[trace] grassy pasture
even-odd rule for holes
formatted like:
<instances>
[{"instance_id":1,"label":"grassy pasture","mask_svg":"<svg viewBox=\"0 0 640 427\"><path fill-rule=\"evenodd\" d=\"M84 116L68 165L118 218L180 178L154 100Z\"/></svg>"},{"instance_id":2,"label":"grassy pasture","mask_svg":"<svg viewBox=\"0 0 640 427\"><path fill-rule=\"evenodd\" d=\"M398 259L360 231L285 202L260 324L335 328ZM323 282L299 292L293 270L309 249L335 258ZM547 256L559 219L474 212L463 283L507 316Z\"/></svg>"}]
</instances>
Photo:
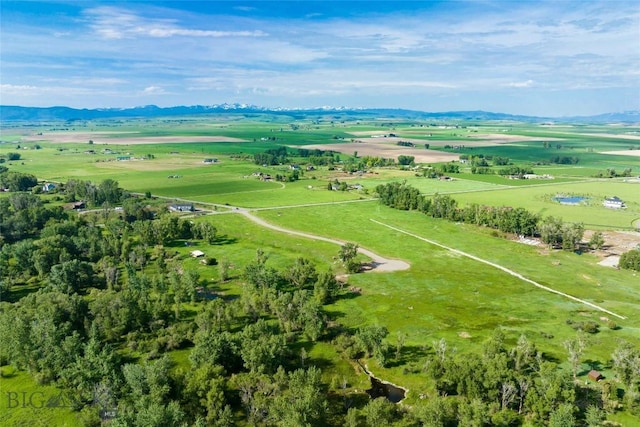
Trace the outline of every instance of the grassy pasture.
<instances>
[{"instance_id":1,"label":"grassy pasture","mask_svg":"<svg viewBox=\"0 0 640 427\"><path fill-rule=\"evenodd\" d=\"M593 180L582 182L551 183L514 188L502 189L498 191L485 192L481 191L464 193L453 196L457 201L463 204L477 203L498 206L520 206L543 216L556 216L562 218L566 221L583 222L587 228L625 228L634 227L635 222L640 218L640 183L632 183L618 179L614 180ZM563 205L551 199L558 194L585 196L589 198L586 205ZM615 195L626 201L627 209L621 210L607 209L601 205L605 197L610 197Z\"/></svg>"},{"instance_id":2,"label":"grassy pasture","mask_svg":"<svg viewBox=\"0 0 640 427\"><path fill-rule=\"evenodd\" d=\"M5 426L44 427L53 426L68 427L80 425L79 414L70 407L65 407L70 404L67 399L58 400L59 396L75 398L70 392L61 394L61 390L53 386L37 384L28 372L16 371L11 366L2 366L3 375L0 381L0 389L2 393L2 399L0 399L0 424ZM57 405L65 405L64 407Z\"/></svg>"},{"instance_id":3,"label":"grassy pasture","mask_svg":"<svg viewBox=\"0 0 640 427\"><path fill-rule=\"evenodd\" d=\"M640 281L634 273L598 266L595 256L545 250L494 237L489 230L428 218L420 213L394 211L368 199L376 185L403 180L426 194L449 193L461 204L520 206L537 213L585 223L587 228L616 229L627 228L640 218L640 185L618 179L594 180L589 177L610 167L620 171L630 166L636 175L640 172L640 157L602 155L598 151L625 149L640 143L604 135L628 132L629 128L589 127L545 127L523 124L467 124L479 133L506 133L541 138L562 138L563 148L542 149L542 142L520 142L456 151L460 153L506 156L523 165L557 155L581 157L578 166L547 165L533 167L537 173L555 175L554 181L513 181L493 175L456 174L450 183L416 176L414 172L384 169L358 176L321 170L305 173L298 183L262 182L249 175L258 170L272 174L288 172L286 166L260 167L251 163L251 155L277 145L330 144L357 137L358 132L390 132L431 141L470 140L463 129L418 128L409 123L388 124L369 121L343 123L326 118L316 123L284 116L257 123L262 117L235 119L189 119L87 123L81 130L135 131L141 136L186 136L219 135L245 139L246 143L191 143L123 146L41 142L42 150L20 150L23 159L12 164L10 169L34 174L40 179L59 181L75 178L94 180L115 179L127 190L168 197L254 208L272 208L258 211L257 215L280 226L353 242L385 256L411 262L410 271L350 275L348 284L363 288L363 295L343 297L328 307L330 317L351 328L374 324L386 325L390 331L388 342L394 345L398 331L408 335L402 362L417 363L433 341L443 338L460 351L477 350L496 327L504 328L508 345L513 345L521 334L527 335L546 354L562 363L567 357L562 343L576 334L566 322L592 320L600 325L600 333L591 336L583 360L590 360L610 378L609 358L619 338L640 344L640 322L635 315L640 301ZM218 270L188 257L189 247L170 248L183 256L185 267L197 269L204 280L231 296L241 294L240 272L260 247L269 257L268 264L278 269L288 266L301 254L323 268L342 269L331 260L338 253L338 246L264 229L238 215L230 213L207 216L201 220L212 221L222 237L218 244L200 248L211 257L231 262L231 281L217 286ZM508 267L541 284L592 302L628 318L616 321L621 329L608 330L602 317L611 317L584 305L544 291L492 267L371 222L371 218ZM351 384L364 384L330 344L304 344L312 359L323 360L324 380L346 376ZM421 374L406 373L398 363L383 369L370 362L375 373L383 378L408 387L417 394L428 388ZM363 184L368 193L327 191L327 183L333 179ZM564 206L550 200L557 194L587 195L592 201L586 206ZM105 148L139 157L153 153L154 160L112 161L118 154L85 154L84 150ZM624 212L602 208L603 197L619 195L629 206ZM21 388L35 386L23 372L2 382L3 389L17 381ZM74 424L70 414L64 412L47 424ZM16 151L16 144L0 144L0 155ZM216 156L221 162L205 166L201 159ZM185 362L185 353L175 354L177 362ZM2 139L19 141L18 133ZM583 376L590 367L586 362L581 368ZM276 136L276 141L260 140Z\"/></svg>"},{"instance_id":4,"label":"grassy pasture","mask_svg":"<svg viewBox=\"0 0 640 427\"><path fill-rule=\"evenodd\" d=\"M363 295L352 299L343 299L331 306L331 312L340 322L352 327L381 323L389 328L392 343L397 332L407 333L407 344L415 352L415 361L420 357L420 348L442 337L461 350L477 350L496 327L503 327L511 345L522 333L535 341L541 350L560 361L566 359L562 342L576 334L565 322L569 319L574 321L593 320L601 325L601 332L591 338L585 359L597 360L605 371L610 352L620 338L637 341L640 325L634 314L640 299L640 289L637 278L633 273L608 269L597 265L597 260L593 256L554 252L492 237L486 231L427 218L421 214L393 211L372 202L340 206L340 221L326 220L335 207L300 208L282 211L279 215L272 211L261 212L260 216L281 225L329 236L340 236L389 257L407 260L413 265L409 271L386 274L360 274L349 277L349 284L363 288ZM372 223L370 217L506 266L542 284L598 304L628 318L617 322L622 328L616 331L606 329L602 317L611 317L588 307L534 287L498 270ZM425 387L418 376L403 375L400 370L376 368L386 376L410 387Z\"/></svg>"}]
</instances>

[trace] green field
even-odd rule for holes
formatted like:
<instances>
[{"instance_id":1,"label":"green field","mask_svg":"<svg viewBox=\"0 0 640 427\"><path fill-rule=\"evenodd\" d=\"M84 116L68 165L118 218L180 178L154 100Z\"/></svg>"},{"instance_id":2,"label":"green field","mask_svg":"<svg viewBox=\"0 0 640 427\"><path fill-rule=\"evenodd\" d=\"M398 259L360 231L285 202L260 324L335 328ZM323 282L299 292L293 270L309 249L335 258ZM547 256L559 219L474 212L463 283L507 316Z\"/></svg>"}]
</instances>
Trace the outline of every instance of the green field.
<instances>
[{"instance_id":1,"label":"green field","mask_svg":"<svg viewBox=\"0 0 640 427\"><path fill-rule=\"evenodd\" d=\"M595 365L611 379L611 353L621 338L640 346L640 282L639 273L600 266L597 254L568 252L518 243L508 236L487 229L430 218L421 213L394 210L378 203L375 192L376 185L404 181L425 195L448 194L462 206L470 204L521 207L539 215L560 217L565 221L583 223L587 230L636 231L640 228L640 179L640 156L599 154L606 151L631 150L640 146L640 139L623 139L640 128L629 126L546 126L516 123L459 123L457 128L408 122L380 124L374 121L315 121L285 117L228 117L213 118L75 123L75 132L111 132L112 145L42 141L25 142L21 139L40 131L46 134L53 126L3 128L0 156L17 151L21 159L5 163L11 170L33 174L42 182L114 179L127 191L195 202L200 209L210 210L215 205L229 205L231 210L202 217L216 226L225 243L201 248L210 255L233 264L232 279L221 290L230 296L241 295L240 269L261 249L268 255L269 265L282 269L302 254L320 267L343 272L334 259L339 246L267 229L235 213L233 207L253 209L256 216L284 228L355 243L385 257L407 261L412 267L407 271L349 275L348 285L362 288L362 295L340 299L326 308L329 318L351 329L369 325L385 325L389 330L388 342L394 346L398 333L405 334L407 354L403 364L383 368L369 361L378 376L411 389L409 405L431 387L420 372L408 372L405 365L419 364L432 342L443 338L460 352L478 352L497 327L504 330L509 347L525 334L545 355L569 368L563 343L576 334L568 323L589 320L600 325L600 332L590 337L580 370L582 377ZM512 180L496 175L474 175L467 164L460 163L461 173L453 173L451 181L425 178L420 169L376 168L358 174L322 167L304 171L296 182L260 181L253 173L289 174L289 164L266 166L253 164L253 155L278 145L335 144L355 137L354 132L383 132L431 143L435 149L459 154L509 157L513 164L533 167L536 173L553 175L553 180ZM330 344L304 343L311 359L324 360L323 380L329 382L334 376L349 377L352 384L366 382ZM618 319L588 306L534 286L503 271L380 224L393 227L508 268L536 282L620 314ZM23 417L29 425L73 425L75 415L61 409L38 413L1 410L0 421L20 425L17 420ZM248 142L192 142L117 146L117 140L129 134L116 132L134 132L141 137L180 137L223 136L243 139ZM40 390L23 371L0 380L1 389ZM189 248L178 248L186 267L198 270L203 280L217 283L219 272L188 258ZM505 134L534 138L526 141L473 146L477 135ZM540 164L552 155L578 156L577 165ZM585 196L588 202L577 206L562 205L552 199L558 195ZM330 191L326 186L335 179L364 187L360 190ZM601 206L605 197L617 196L625 201L626 209L614 210ZM597 174L611 168L619 172L631 168L631 177L595 178ZM185 354L175 354L177 365L188 363ZM306 159L292 157L290 163L305 165ZM202 163L208 156L219 159L215 164ZM607 320L615 320L618 329L608 329ZM134 159L117 162L116 157L127 155ZM339 157L346 162L353 153L342 153ZM551 148L541 148L545 140L551 140ZM461 143L465 148L444 147ZM260 140L275 135L276 141Z\"/></svg>"}]
</instances>

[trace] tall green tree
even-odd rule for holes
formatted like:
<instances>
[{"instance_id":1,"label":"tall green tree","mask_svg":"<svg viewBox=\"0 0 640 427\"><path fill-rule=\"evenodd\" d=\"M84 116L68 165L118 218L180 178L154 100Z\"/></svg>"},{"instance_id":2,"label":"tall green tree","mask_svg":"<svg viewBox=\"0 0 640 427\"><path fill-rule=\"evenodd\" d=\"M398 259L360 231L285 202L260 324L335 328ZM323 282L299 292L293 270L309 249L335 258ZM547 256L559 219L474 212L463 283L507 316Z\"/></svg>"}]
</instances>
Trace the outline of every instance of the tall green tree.
<instances>
[{"instance_id":1,"label":"tall green tree","mask_svg":"<svg viewBox=\"0 0 640 427\"><path fill-rule=\"evenodd\" d=\"M328 406L322 384L321 371L313 366L306 370L300 369L286 374L286 378L279 394L274 398L269 410L270 414L269 418L276 426L297 427L322 425L328 410Z\"/></svg>"},{"instance_id":2,"label":"tall green tree","mask_svg":"<svg viewBox=\"0 0 640 427\"><path fill-rule=\"evenodd\" d=\"M92 265L88 262L76 260L67 261L53 266L48 280L51 287L62 292L69 294L78 292L83 289L92 285L94 273Z\"/></svg>"},{"instance_id":3,"label":"tall green tree","mask_svg":"<svg viewBox=\"0 0 640 427\"><path fill-rule=\"evenodd\" d=\"M341 246L338 256L343 263L347 272L352 273L357 273L360 269L360 263L355 260L358 254L358 245L354 243L347 243Z\"/></svg>"}]
</instances>

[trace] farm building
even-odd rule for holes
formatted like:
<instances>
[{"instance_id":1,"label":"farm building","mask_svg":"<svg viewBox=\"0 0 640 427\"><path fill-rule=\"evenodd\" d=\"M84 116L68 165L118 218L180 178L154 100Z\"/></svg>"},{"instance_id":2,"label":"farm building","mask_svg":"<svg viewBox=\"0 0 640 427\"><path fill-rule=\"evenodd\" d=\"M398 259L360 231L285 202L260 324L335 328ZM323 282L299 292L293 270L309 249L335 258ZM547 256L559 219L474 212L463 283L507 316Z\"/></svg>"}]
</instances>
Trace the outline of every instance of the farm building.
<instances>
[{"instance_id":1,"label":"farm building","mask_svg":"<svg viewBox=\"0 0 640 427\"><path fill-rule=\"evenodd\" d=\"M65 205L66 210L67 209L71 209L76 210L83 209L87 206L86 205L84 201L75 201L77 202L72 202Z\"/></svg>"},{"instance_id":2,"label":"farm building","mask_svg":"<svg viewBox=\"0 0 640 427\"><path fill-rule=\"evenodd\" d=\"M596 370L591 370L588 374L588 378L596 382L604 378L600 372Z\"/></svg>"},{"instance_id":3,"label":"farm building","mask_svg":"<svg viewBox=\"0 0 640 427\"><path fill-rule=\"evenodd\" d=\"M195 258L202 257L205 255L204 252L203 252L199 250L194 250L190 252L190 255Z\"/></svg>"},{"instance_id":4,"label":"farm building","mask_svg":"<svg viewBox=\"0 0 640 427\"><path fill-rule=\"evenodd\" d=\"M623 201L619 198L616 196L614 196L610 198L605 198L604 203L603 201L603 206L608 208L619 209L624 208L626 207Z\"/></svg>"},{"instance_id":5,"label":"farm building","mask_svg":"<svg viewBox=\"0 0 640 427\"><path fill-rule=\"evenodd\" d=\"M208 164L217 163L218 161L218 159L216 158L207 158L203 160L203 163Z\"/></svg>"},{"instance_id":6,"label":"farm building","mask_svg":"<svg viewBox=\"0 0 640 427\"><path fill-rule=\"evenodd\" d=\"M115 159L118 161L127 161L131 160L131 157L129 156L119 156Z\"/></svg>"},{"instance_id":7,"label":"farm building","mask_svg":"<svg viewBox=\"0 0 640 427\"><path fill-rule=\"evenodd\" d=\"M169 208L169 210L176 212L193 212L195 209L193 204L172 204Z\"/></svg>"},{"instance_id":8,"label":"farm building","mask_svg":"<svg viewBox=\"0 0 640 427\"><path fill-rule=\"evenodd\" d=\"M44 192L48 192L54 190L56 187L56 185L52 183L45 183L42 188L43 193Z\"/></svg>"}]
</instances>

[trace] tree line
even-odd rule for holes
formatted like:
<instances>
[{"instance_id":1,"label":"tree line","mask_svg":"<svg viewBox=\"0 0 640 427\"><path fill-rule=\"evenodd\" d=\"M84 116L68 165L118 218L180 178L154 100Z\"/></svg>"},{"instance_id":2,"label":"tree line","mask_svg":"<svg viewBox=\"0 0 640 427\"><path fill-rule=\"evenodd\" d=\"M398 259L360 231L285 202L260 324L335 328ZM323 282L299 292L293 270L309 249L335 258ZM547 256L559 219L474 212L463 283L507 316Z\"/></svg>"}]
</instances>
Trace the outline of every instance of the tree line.
<instances>
[{"instance_id":1,"label":"tree line","mask_svg":"<svg viewBox=\"0 0 640 427\"><path fill-rule=\"evenodd\" d=\"M551 248L557 248L569 251L588 249L601 249L605 243L602 232L598 231L594 232L585 246L582 242L585 230L582 223L565 222L560 218L552 216L542 217L523 208L503 207L498 207L475 204L460 207L455 199L447 195L436 194L430 198L425 197L415 188L403 182L394 182L378 185L375 189L381 203L399 210L416 210L435 218L441 218L456 222L463 222L469 224L491 228L504 232L525 236L536 236ZM640 249L631 249L620 256L619 268L640 271Z\"/></svg>"},{"instance_id":2,"label":"tree line","mask_svg":"<svg viewBox=\"0 0 640 427\"><path fill-rule=\"evenodd\" d=\"M193 222L148 206L143 198L122 198L122 215L76 214L45 205L40 197L30 194L16 194L0 201L2 223L15 223L15 217L41 217L24 238L5 242L0 253L3 292L0 310L0 367L8 364L31 373L40 384L54 384L73 393L81 425L100 426L100 413L92 398L99 393L104 406L117 409L117 417L108 423L115 426L230 426L238 424L289 426L342 425L358 427L389 424L398 426L539 425L601 425L603 414L624 408L634 412L638 409L640 352L624 342L611 354L618 383L611 383L599 394L579 385L524 336L513 349L507 347L501 330L486 343L482 354L457 353L443 339L423 344L420 356L408 356L403 333L392 336L383 324L344 328L325 306L339 299L358 295L343 288L331 268L320 268L301 255L279 269L272 267L267 253L260 249L243 265L234 266L232 278L228 262L222 260L216 282L204 281L196 269L187 268L173 246L195 240L198 244L221 243L215 226L203 218ZM397 406L381 398L371 399L338 375L329 381L321 376L327 361L307 354L318 341L329 345L357 367L357 361L375 360L380 366L402 365L408 375L414 373L424 377L429 393L410 406ZM386 196L398 207L417 209L424 205L417 190L400 184L402 192L388 186ZM349 273L358 273L357 244L342 245L337 256ZM203 298L203 289L217 288L232 280L240 287L238 298ZM446 198L428 206L446 217L457 209ZM567 344L571 365L581 358L584 344ZM174 349L188 352L187 361L176 366L169 356ZM617 384L624 386L624 398L617 396ZM92 187L85 184L66 187L73 190Z\"/></svg>"},{"instance_id":3,"label":"tree line","mask_svg":"<svg viewBox=\"0 0 640 427\"><path fill-rule=\"evenodd\" d=\"M415 188L403 182L394 182L378 185L375 190L383 204L401 210L417 210L432 217L447 219L451 221L468 223L493 228L505 232L529 236L533 236L537 231L540 220L539 216L531 213L524 208L496 207L473 204L463 207L459 207L457 202L449 196L437 194L430 198L426 198Z\"/></svg>"}]
</instances>

